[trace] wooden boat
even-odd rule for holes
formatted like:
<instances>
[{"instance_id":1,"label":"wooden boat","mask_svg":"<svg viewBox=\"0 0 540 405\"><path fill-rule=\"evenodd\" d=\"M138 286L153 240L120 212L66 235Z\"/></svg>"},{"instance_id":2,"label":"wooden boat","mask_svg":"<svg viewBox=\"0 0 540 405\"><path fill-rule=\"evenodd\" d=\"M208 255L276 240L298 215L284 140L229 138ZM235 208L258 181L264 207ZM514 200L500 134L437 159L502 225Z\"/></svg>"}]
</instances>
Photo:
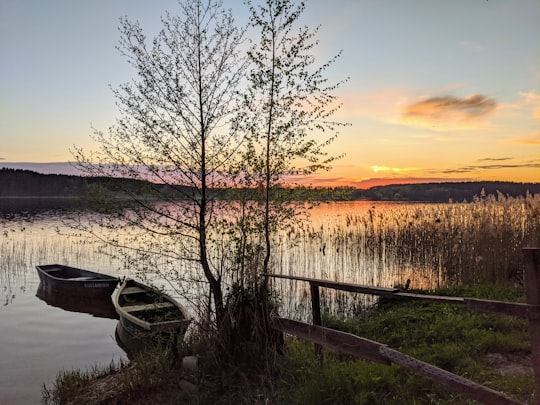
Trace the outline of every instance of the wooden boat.
<instances>
[{"instance_id":1,"label":"wooden boat","mask_svg":"<svg viewBox=\"0 0 540 405\"><path fill-rule=\"evenodd\" d=\"M37 271L41 282L50 294L57 294L90 297L105 296L110 297L120 280L116 277L83 269L56 264L51 265L42 265L36 266Z\"/></svg>"},{"instance_id":2,"label":"wooden boat","mask_svg":"<svg viewBox=\"0 0 540 405\"><path fill-rule=\"evenodd\" d=\"M126 279L117 286L111 300L119 317L116 335L125 347L134 347L138 349L130 351L138 351L142 348L160 343L169 344L174 342L185 333L190 321L184 308L171 297L158 290L131 279Z\"/></svg>"}]
</instances>

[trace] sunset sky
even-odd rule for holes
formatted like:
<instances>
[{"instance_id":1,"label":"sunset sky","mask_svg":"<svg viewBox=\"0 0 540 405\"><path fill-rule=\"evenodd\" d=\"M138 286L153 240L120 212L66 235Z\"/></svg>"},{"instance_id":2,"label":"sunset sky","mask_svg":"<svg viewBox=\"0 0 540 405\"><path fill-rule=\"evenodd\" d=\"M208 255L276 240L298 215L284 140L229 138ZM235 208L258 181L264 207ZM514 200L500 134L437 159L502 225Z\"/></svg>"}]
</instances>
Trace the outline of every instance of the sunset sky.
<instances>
[{"instance_id":1,"label":"sunset sky","mask_svg":"<svg viewBox=\"0 0 540 405\"><path fill-rule=\"evenodd\" d=\"M343 49L343 55L326 73L333 79L351 78L338 92L343 105L336 118L352 124L344 129L329 151L335 155L346 153L330 172L321 173L307 181L313 185L347 185L364 188L383 183L441 181L497 180L540 183L540 0L308 0L302 22L311 27L320 25L317 61L322 63ZM111 89L133 78L135 73L115 48L119 40L118 20L122 15L139 21L150 38L161 28L160 17L166 10L174 13L178 8L176 0L1 0L0 7L0 166L22 167L44 172L67 172L65 163L73 159L70 149L74 146L95 149L90 137L93 127L106 131L118 115ZM245 22L247 11L240 0L223 0L240 22Z\"/></svg>"}]
</instances>

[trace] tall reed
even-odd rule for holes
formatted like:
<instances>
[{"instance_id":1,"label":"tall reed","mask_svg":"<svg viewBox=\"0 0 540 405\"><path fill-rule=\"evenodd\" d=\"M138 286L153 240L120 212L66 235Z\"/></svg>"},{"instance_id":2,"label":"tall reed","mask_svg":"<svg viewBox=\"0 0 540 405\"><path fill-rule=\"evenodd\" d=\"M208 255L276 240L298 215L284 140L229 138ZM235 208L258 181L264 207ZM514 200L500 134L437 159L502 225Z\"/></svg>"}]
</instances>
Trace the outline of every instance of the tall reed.
<instances>
[{"instance_id":1,"label":"tall reed","mask_svg":"<svg viewBox=\"0 0 540 405\"><path fill-rule=\"evenodd\" d=\"M110 255L102 254L95 242L83 235L73 233L70 228L63 225L61 215L55 213L50 216L25 218L16 216L12 218L3 218L0 214L0 301L5 305L11 304L18 294L29 288L36 288L39 281L35 267L36 265L58 263L91 269L117 275L121 272L121 261L113 259L112 251L109 246Z\"/></svg>"},{"instance_id":2,"label":"tall reed","mask_svg":"<svg viewBox=\"0 0 540 405\"><path fill-rule=\"evenodd\" d=\"M439 204L391 204L369 203L364 209L354 210L342 215L320 219L315 218L286 235L281 235L280 249L274 258L274 271L280 273L386 287L405 284L407 279L411 280L411 288L432 289L438 287L484 283L523 283L522 247L540 246L540 194L513 198L500 194L477 197L471 202ZM293 283L289 281L274 282L286 303L296 300L300 313L309 312L309 286L305 283ZM342 293L323 291L322 301L328 305L327 309L362 306L374 301L367 297L352 298Z\"/></svg>"}]
</instances>

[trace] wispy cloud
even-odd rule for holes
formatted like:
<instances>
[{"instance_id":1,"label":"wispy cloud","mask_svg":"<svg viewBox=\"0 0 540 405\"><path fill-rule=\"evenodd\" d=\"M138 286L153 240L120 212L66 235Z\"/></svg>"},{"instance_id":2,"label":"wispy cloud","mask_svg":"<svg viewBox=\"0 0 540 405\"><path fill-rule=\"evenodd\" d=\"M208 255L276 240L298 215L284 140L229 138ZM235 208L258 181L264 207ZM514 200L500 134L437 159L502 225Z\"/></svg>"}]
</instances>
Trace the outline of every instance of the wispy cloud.
<instances>
[{"instance_id":1,"label":"wispy cloud","mask_svg":"<svg viewBox=\"0 0 540 405\"><path fill-rule=\"evenodd\" d=\"M540 119L540 94L539 94L534 91L529 91L531 92L519 92L519 95L524 98L524 101L525 105L530 106L532 109L532 118L536 119Z\"/></svg>"},{"instance_id":2,"label":"wispy cloud","mask_svg":"<svg viewBox=\"0 0 540 405\"><path fill-rule=\"evenodd\" d=\"M401 173L419 170L418 168L402 168L383 166L373 165L369 167L373 172L378 173L389 173L387 172L396 173Z\"/></svg>"},{"instance_id":3,"label":"wispy cloud","mask_svg":"<svg viewBox=\"0 0 540 405\"><path fill-rule=\"evenodd\" d=\"M347 93L341 96L340 101L344 102L342 107L337 114L341 116L349 117L364 117L384 122L390 122L398 116L403 107L407 99L403 91L396 89L384 89L380 91L372 93Z\"/></svg>"},{"instance_id":4,"label":"wispy cloud","mask_svg":"<svg viewBox=\"0 0 540 405\"><path fill-rule=\"evenodd\" d=\"M484 46L480 44L471 41L465 40L458 42L458 46L467 50L475 52L480 52L484 50Z\"/></svg>"},{"instance_id":5,"label":"wispy cloud","mask_svg":"<svg viewBox=\"0 0 540 405\"><path fill-rule=\"evenodd\" d=\"M362 180L351 183L352 186L361 189L368 189L372 187L378 186L391 185L402 184L435 183L450 182L469 181L469 178L455 178L433 177L404 177L400 178L382 177L380 178L376 177L374 178L362 179Z\"/></svg>"},{"instance_id":6,"label":"wispy cloud","mask_svg":"<svg viewBox=\"0 0 540 405\"><path fill-rule=\"evenodd\" d=\"M535 146L540 146L540 132L539 132L535 134L534 134L529 137L516 139L514 142L520 144Z\"/></svg>"},{"instance_id":7,"label":"wispy cloud","mask_svg":"<svg viewBox=\"0 0 540 405\"><path fill-rule=\"evenodd\" d=\"M478 162L496 162L512 160L514 158L508 157L504 157L500 158L486 158L478 159Z\"/></svg>"},{"instance_id":8,"label":"wispy cloud","mask_svg":"<svg viewBox=\"0 0 540 405\"><path fill-rule=\"evenodd\" d=\"M474 164L457 168L447 169L440 172L446 174L461 174L475 172L481 170L489 170L512 169L520 169L527 168L536 169L540 168L540 160L520 162L519 161L512 163L513 158L488 158L484 159L478 159L479 164ZM509 161L509 163L496 163L502 161Z\"/></svg>"},{"instance_id":9,"label":"wispy cloud","mask_svg":"<svg viewBox=\"0 0 540 405\"><path fill-rule=\"evenodd\" d=\"M440 125L454 127L465 124L469 126L475 123L495 110L497 106L497 102L493 99L480 94L476 94L463 98L451 96L436 97L432 97L406 106L402 116L404 122L413 125L434 127Z\"/></svg>"}]
</instances>

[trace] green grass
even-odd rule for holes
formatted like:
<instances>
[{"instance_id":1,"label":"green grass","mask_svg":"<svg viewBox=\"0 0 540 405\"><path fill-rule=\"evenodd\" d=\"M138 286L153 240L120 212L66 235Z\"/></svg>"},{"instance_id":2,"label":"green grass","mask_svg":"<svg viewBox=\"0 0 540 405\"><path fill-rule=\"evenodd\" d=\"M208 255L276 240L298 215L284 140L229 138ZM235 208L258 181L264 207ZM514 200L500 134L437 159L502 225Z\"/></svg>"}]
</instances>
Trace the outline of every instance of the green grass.
<instances>
[{"instance_id":1,"label":"green grass","mask_svg":"<svg viewBox=\"0 0 540 405\"><path fill-rule=\"evenodd\" d=\"M93 384L98 380L114 374L125 365L121 364L115 364L111 362L107 367L99 367L95 366L88 370L83 370L79 369L67 371L60 371L57 376L56 380L52 387L42 386L42 404L65 404L70 403L70 398L77 398L83 394L89 386Z\"/></svg>"},{"instance_id":2,"label":"green grass","mask_svg":"<svg viewBox=\"0 0 540 405\"><path fill-rule=\"evenodd\" d=\"M134 361L129 365L122 362L118 364L111 363L108 367L94 367L90 370L81 370L63 371L59 373L55 382L52 387L42 386L42 403L47 404L122 404L126 403L137 404L138 396L155 395L164 390L170 382L170 373L173 368L174 358L167 352L155 349L144 353L135 357Z\"/></svg>"},{"instance_id":3,"label":"green grass","mask_svg":"<svg viewBox=\"0 0 540 405\"><path fill-rule=\"evenodd\" d=\"M284 355L244 356L237 363L234 358L216 356L215 347L197 346L200 357L201 367L197 377L200 388L196 393L186 393L177 387L183 372L167 361L139 360L121 380L117 389L125 391L130 404L144 403L158 398L162 403L215 404L400 404L472 404L476 402L451 392L440 385L395 365L389 366L356 359L325 349L322 366L315 355L313 345L293 338L286 338ZM532 404L534 380L531 368L503 375L489 360L495 355L507 363L530 356L530 344L527 321L505 315L478 313L453 305L383 300L378 306L347 319L325 316L324 323L328 327L353 333L383 343L414 357L502 392L518 400ZM483 285L470 288L456 288L433 291L439 295L454 295L496 299L506 301L524 301L524 292L522 288ZM74 381L85 377L76 372L69 379L63 378L69 386L77 385ZM69 396L78 391L68 390L64 393Z\"/></svg>"},{"instance_id":4,"label":"green grass","mask_svg":"<svg viewBox=\"0 0 540 405\"><path fill-rule=\"evenodd\" d=\"M532 370L525 374L503 375L488 362L489 354L497 354L509 359L524 358L530 354L530 344L527 321L508 316L472 312L454 305L413 302L383 301L380 306L353 319L341 320L334 317L324 317L325 326L359 335L386 344L411 356L487 386L520 400L532 403L533 381ZM283 393L283 403L301 403L302 396L312 396L310 403L321 404L334 402L358 404L380 403L391 404L464 404L474 402L450 392L444 387L396 366L389 367L352 359L345 360L342 356L329 352L325 358L324 368L312 367L293 376L298 380L293 389ZM523 300L523 290L518 288L489 286L477 286L470 289L437 290L433 293L440 295L456 295L505 300ZM310 354L309 350L302 356L296 355L296 349L290 352L292 361L300 366ZM294 342L296 346L310 346L300 342Z\"/></svg>"}]
</instances>

